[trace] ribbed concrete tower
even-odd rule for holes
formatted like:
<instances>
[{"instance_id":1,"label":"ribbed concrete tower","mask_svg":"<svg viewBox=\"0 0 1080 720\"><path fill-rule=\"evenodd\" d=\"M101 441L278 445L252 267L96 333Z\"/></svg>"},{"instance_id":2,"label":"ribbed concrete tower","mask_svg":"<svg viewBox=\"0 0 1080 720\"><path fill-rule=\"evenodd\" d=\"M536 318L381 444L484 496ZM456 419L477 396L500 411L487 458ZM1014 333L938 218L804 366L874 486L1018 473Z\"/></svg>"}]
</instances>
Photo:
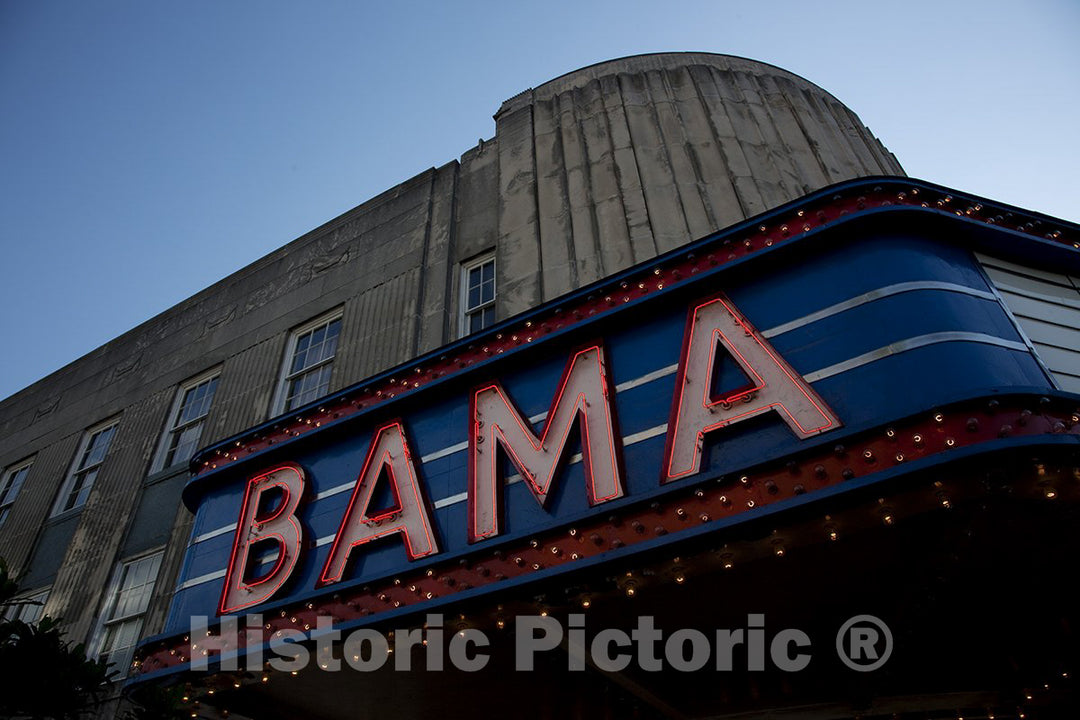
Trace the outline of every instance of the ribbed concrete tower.
<instances>
[{"instance_id":1,"label":"ribbed concrete tower","mask_svg":"<svg viewBox=\"0 0 1080 720\"><path fill-rule=\"evenodd\" d=\"M500 197L498 245L507 314L511 314L835 182L870 175L904 175L900 165L851 110L821 88L775 66L736 57L699 53L668 53L628 57L594 65L557 78L505 101L496 115Z\"/></svg>"}]
</instances>

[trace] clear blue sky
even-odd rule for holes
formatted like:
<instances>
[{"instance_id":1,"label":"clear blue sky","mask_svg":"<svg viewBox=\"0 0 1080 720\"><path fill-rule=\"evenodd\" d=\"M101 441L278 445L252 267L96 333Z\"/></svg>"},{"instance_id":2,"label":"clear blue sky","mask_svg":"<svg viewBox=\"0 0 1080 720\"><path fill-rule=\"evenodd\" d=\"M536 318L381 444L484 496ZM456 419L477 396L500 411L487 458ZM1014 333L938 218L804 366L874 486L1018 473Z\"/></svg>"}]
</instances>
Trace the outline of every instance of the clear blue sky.
<instances>
[{"instance_id":1,"label":"clear blue sky","mask_svg":"<svg viewBox=\"0 0 1080 720\"><path fill-rule=\"evenodd\" d=\"M602 60L645 52L694 50L733 54L777 64L824 87L852 108L916 177L1076 221L1080 134L1080 1L974 2L806 2L600 1L379 3L298 1L0 0L0 339L0 398L8 396L281 245L420 171L448 162L495 130L491 117L504 99L563 73Z\"/></svg>"}]
</instances>

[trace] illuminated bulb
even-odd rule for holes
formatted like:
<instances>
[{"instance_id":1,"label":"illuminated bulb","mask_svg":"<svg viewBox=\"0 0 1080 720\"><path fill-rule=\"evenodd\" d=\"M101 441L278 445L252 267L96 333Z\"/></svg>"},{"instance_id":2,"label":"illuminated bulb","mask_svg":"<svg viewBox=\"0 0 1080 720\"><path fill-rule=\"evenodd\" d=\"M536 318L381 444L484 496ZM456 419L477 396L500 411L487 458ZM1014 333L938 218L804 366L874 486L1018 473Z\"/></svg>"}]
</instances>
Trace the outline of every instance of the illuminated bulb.
<instances>
[{"instance_id":1,"label":"illuminated bulb","mask_svg":"<svg viewBox=\"0 0 1080 720\"><path fill-rule=\"evenodd\" d=\"M949 437L945 439L945 445L949 447L951 447L955 446L956 442L954 438L950 437Z\"/></svg>"},{"instance_id":2,"label":"illuminated bulb","mask_svg":"<svg viewBox=\"0 0 1080 720\"><path fill-rule=\"evenodd\" d=\"M895 459L897 463L902 463L905 459L905 455L904 457L903 453L898 453L895 455Z\"/></svg>"},{"instance_id":3,"label":"illuminated bulb","mask_svg":"<svg viewBox=\"0 0 1080 720\"><path fill-rule=\"evenodd\" d=\"M1055 489L1047 487L1044 492L1046 499L1054 499L1057 495Z\"/></svg>"},{"instance_id":4,"label":"illuminated bulb","mask_svg":"<svg viewBox=\"0 0 1080 720\"><path fill-rule=\"evenodd\" d=\"M261 679L261 681L265 683L268 682L269 678L268 676L264 674Z\"/></svg>"},{"instance_id":5,"label":"illuminated bulb","mask_svg":"<svg viewBox=\"0 0 1080 720\"><path fill-rule=\"evenodd\" d=\"M496 625L499 630L500 628L500 630L505 628L505 621L501 619L500 619L496 621Z\"/></svg>"},{"instance_id":6,"label":"illuminated bulb","mask_svg":"<svg viewBox=\"0 0 1080 720\"><path fill-rule=\"evenodd\" d=\"M298 675L298 671L294 671L296 670L290 672L292 676L296 676Z\"/></svg>"},{"instance_id":7,"label":"illuminated bulb","mask_svg":"<svg viewBox=\"0 0 1080 720\"><path fill-rule=\"evenodd\" d=\"M882 517L884 524L888 525L892 525L894 522L894 517L890 514L886 514Z\"/></svg>"},{"instance_id":8,"label":"illuminated bulb","mask_svg":"<svg viewBox=\"0 0 1080 720\"><path fill-rule=\"evenodd\" d=\"M583 598L581 602L581 606L586 609L590 607L591 605L591 600L588 598Z\"/></svg>"},{"instance_id":9,"label":"illuminated bulb","mask_svg":"<svg viewBox=\"0 0 1080 720\"><path fill-rule=\"evenodd\" d=\"M785 550L783 546L777 546L774 551L775 557L781 558L785 556Z\"/></svg>"},{"instance_id":10,"label":"illuminated bulb","mask_svg":"<svg viewBox=\"0 0 1080 720\"><path fill-rule=\"evenodd\" d=\"M677 584L683 584L685 581L686 577L681 573L676 575L674 579Z\"/></svg>"},{"instance_id":11,"label":"illuminated bulb","mask_svg":"<svg viewBox=\"0 0 1080 720\"><path fill-rule=\"evenodd\" d=\"M625 587L624 591L627 597L634 597L636 593L636 587L634 583L628 582Z\"/></svg>"}]
</instances>

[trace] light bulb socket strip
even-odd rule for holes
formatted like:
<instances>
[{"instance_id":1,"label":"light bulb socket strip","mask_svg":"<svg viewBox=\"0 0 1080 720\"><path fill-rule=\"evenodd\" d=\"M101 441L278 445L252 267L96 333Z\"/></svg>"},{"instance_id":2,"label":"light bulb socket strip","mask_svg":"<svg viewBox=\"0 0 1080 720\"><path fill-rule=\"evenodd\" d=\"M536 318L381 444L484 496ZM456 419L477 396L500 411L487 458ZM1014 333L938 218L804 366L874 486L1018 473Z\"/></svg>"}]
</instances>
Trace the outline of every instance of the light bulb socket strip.
<instances>
[{"instance_id":1,"label":"light bulb socket strip","mask_svg":"<svg viewBox=\"0 0 1080 720\"><path fill-rule=\"evenodd\" d=\"M1013 395L965 401L842 438L842 444L825 444L781 461L717 478L702 472L701 480L655 498L526 539L501 545L497 550L480 549L470 555L362 585L340 588L319 597L262 609L268 617L260 639L267 643L277 630L315 627L319 616L329 616L337 623L365 624L438 608L451 601L470 600L487 591L523 586L569 572L623 562L636 553L666 548L684 539L719 538L745 522L765 517L777 523L778 512L839 502L852 491L872 491L877 483L905 477L942 463L977 460L999 451L1021 449L1031 455L1030 494L1052 502L1074 502L1080 489L1080 423L1074 398ZM190 651L186 637L148 640L137 652L138 676L149 677L186 668ZM962 492L937 482L920 491L928 505L946 513L964 499ZM877 526L903 521L904 505L895 498L881 499L874 509ZM833 541L851 529L828 519L816 529L822 541ZM792 550L784 535L768 546L767 552L780 558ZM1059 467L1037 456L1071 455L1071 465ZM635 578L632 595L642 588Z\"/></svg>"}]
</instances>

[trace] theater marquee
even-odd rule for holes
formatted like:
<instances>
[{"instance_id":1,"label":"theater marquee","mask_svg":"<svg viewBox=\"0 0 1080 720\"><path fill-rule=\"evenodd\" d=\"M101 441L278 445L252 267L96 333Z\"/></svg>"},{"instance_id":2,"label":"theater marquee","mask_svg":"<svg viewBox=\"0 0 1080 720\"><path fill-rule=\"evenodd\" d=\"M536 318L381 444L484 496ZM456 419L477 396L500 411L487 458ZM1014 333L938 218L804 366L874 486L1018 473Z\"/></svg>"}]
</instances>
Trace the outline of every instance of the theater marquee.
<instances>
[{"instance_id":1,"label":"theater marquee","mask_svg":"<svg viewBox=\"0 0 1080 720\"><path fill-rule=\"evenodd\" d=\"M970 250L1006 248L1025 230L1005 230L993 221L992 208L919 182L879 179L838 185L543 306L199 453L184 499L196 519L165 633L143 645L142 677L179 670L190 660L183 636L192 617L261 612L271 617L265 629L314 627L320 614L357 625L417 612L664 546L915 471L952 453L989 451L1030 435L1077 434L1070 403L1052 382ZM1071 258L1077 251L1063 240L1025 237L1027 251ZM1036 418L1024 409L1038 396L1048 397ZM990 397L996 414L992 422L983 417Z\"/></svg>"}]
</instances>

